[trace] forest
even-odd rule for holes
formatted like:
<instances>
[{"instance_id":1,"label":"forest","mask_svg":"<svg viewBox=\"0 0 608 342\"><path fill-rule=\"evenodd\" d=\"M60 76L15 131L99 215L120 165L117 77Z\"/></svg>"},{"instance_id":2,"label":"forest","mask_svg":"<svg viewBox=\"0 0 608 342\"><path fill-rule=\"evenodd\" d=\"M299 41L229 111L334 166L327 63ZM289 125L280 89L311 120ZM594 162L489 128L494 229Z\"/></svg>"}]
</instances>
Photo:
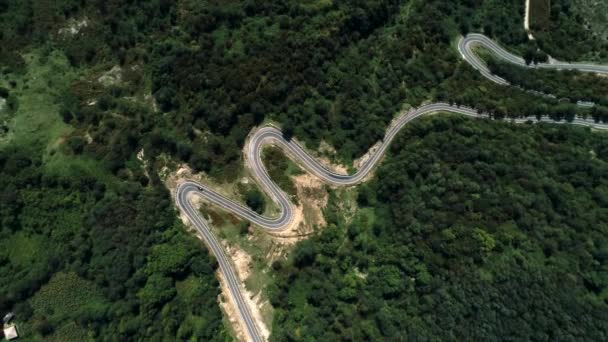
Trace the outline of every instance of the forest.
<instances>
[{"instance_id":1,"label":"forest","mask_svg":"<svg viewBox=\"0 0 608 342\"><path fill-rule=\"evenodd\" d=\"M175 215L167 190L158 185L143 187L138 183L114 181L106 183L85 174L62 177L44 172L40 160L17 148L8 148L0 153L0 190L2 227L0 245L0 289L0 312L7 312L12 308L18 318L28 321L19 328L25 335L62 340L80 340L84 338L137 339L195 338L201 340L222 340L225 332L216 299L219 293L214 271L217 265L200 243L190 237Z\"/></svg>"},{"instance_id":2,"label":"forest","mask_svg":"<svg viewBox=\"0 0 608 342\"><path fill-rule=\"evenodd\" d=\"M555 96L562 103L576 104L579 101L595 103L595 106L589 111L597 120L608 121L608 79L590 74L576 71L567 71L555 72L554 70L540 69L528 69L519 67L492 59L487 63L491 71L507 80L512 84L516 85L524 89L538 91Z\"/></svg>"},{"instance_id":3,"label":"forest","mask_svg":"<svg viewBox=\"0 0 608 342\"><path fill-rule=\"evenodd\" d=\"M606 24L608 17L608 3L601 1L575 0L531 0L530 26L536 40L541 49L555 58L566 61L585 61L604 62L608 61L608 28Z\"/></svg>"},{"instance_id":4,"label":"forest","mask_svg":"<svg viewBox=\"0 0 608 342\"><path fill-rule=\"evenodd\" d=\"M216 262L178 219L169 194L158 175L168 160L184 162L218 182L233 182L242 172L241 148L250 129L263 122L274 122L314 151L322 141L337 148L337 161L348 164L381 138L388 123L401 108L438 100L476 107L498 118L548 114L560 120L583 114L606 120L605 106L588 109L531 94L523 89L492 84L462 60L453 45L460 34L483 32L522 56L531 49L523 28L522 1L368 0L345 1L85 0L0 0L0 97L7 102L0 109L0 272L0 312L14 310L25 335L41 340L159 340L164 339L231 340L217 303ZM277 308L273 340L313 337L398 339L407 336L450 339L505 333L549 339L558 335L605 340L605 212L605 146L598 137L580 129L542 127L522 128L450 118L424 121L401 135L374 182L360 188L360 213L355 221L346 223L335 197L326 214L330 225L310 241L300 243L290 260L273 264L272 304ZM580 99L606 94L586 91L602 87L579 74L538 74L557 95L567 87L581 87ZM540 35L538 46L555 56L560 46L550 46L578 29L569 13L549 17L551 26L566 20L565 32L547 29ZM506 67L502 71L523 87L539 87L537 80ZM250 191L242 196L257 212L266 206L259 191ZM407 148L418 137L433 159ZM572 59L587 55L588 45L575 43L573 51ZM550 314L566 307L573 316L559 318ZM269 160L284 164L283 155L270 151ZM276 174L281 185L294 187L284 174ZM544 322L538 330L525 325L531 321ZM523 181L531 170L541 179ZM146 164L135 156L145 150ZM590 46L601 54L604 44ZM509 216L499 213L507 204ZM541 154L541 147L555 151Z\"/></svg>"},{"instance_id":5,"label":"forest","mask_svg":"<svg viewBox=\"0 0 608 342\"><path fill-rule=\"evenodd\" d=\"M608 198L608 145L604 134L593 134L587 129L564 126L499 124L453 116L436 116L415 121L398 136L372 182L361 185L357 200L361 209L352 220L346 222L334 195L327 210L328 226L317 236L298 245L291 261L274 263L275 281L271 299L277 311L271 340L491 340L497 338L513 340L604 340L608 333L608 232L606 207Z\"/></svg>"}]
</instances>

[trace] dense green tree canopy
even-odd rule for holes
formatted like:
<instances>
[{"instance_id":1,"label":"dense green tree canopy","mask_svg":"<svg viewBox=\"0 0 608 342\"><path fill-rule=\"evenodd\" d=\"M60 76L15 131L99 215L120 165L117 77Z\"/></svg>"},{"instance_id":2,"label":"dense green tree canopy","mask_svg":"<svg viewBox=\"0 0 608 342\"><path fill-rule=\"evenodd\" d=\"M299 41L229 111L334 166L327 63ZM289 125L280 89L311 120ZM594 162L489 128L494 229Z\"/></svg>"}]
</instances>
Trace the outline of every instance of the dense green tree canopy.
<instances>
[{"instance_id":1,"label":"dense green tree canopy","mask_svg":"<svg viewBox=\"0 0 608 342\"><path fill-rule=\"evenodd\" d=\"M14 148L0 152L0 189L2 225L0 247L0 270L3 275L0 281L0 313L15 308L18 319L32 323L20 328L29 336L38 333L45 336L55 332L57 338L76 339L76 332L112 339L139 339L172 338L183 330L185 335L207 340L220 339L224 331L216 301L219 285L214 277L215 261L210 258L202 246L189 237L177 222L167 191L158 186L145 188L136 183L111 182L109 186L87 175L64 177L46 174L40 167L40 161ZM63 335L63 331L76 324L70 335Z\"/></svg>"},{"instance_id":2,"label":"dense green tree canopy","mask_svg":"<svg viewBox=\"0 0 608 342\"><path fill-rule=\"evenodd\" d=\"M415 122L399 135L373 181L362 186L358 201L362 208L352 221L344 221L335 200L328 214L329 226L318 236L297 246L293 259L278 267L272 301L278 310L273 328L273 340L448 340L529 339L548 340L563 339L602 340L607 336L608 288L606 249L608 245L605 204L607 194L608 148L604 134L595 134L586 129L558 126L518 126L439 116Z\"/></svg>"}]
</instances>

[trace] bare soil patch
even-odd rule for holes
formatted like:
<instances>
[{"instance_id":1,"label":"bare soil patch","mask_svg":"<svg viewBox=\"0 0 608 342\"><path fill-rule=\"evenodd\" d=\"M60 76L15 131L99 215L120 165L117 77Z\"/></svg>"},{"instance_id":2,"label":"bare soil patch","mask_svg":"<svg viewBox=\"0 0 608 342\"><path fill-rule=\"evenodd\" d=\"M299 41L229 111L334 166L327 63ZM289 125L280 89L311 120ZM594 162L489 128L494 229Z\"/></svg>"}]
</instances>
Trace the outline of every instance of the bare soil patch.
<instances>
[{"instance_id":1,"label":"bare soil patch","mask_svg":"<svg viewBox=\"0 0 608 342\"><path fill-rule=\"evenodd\" d=\"M354 161L353 164L354 168L359 169L368 162L371 157L375 154L382 144L382 143L383 142L379 141L371 147L366 153ZM374 173L374 169L373 169L363 178L362 182L366 182L368 180L373 177ZM385 157L383 156L382 155L381 159Z\"/></svg>"},{"instance_id":2,"label":"bare soil patch","mask_svg":"<svg viewBox=\"0 0 608 342\"><path fill-rule=\"evenodd\" d=\"M334 172L342 174L348 174L348 168L344 165L331 162L328 157L317 157L316 159L328 169Z\"/></svg>"},{"instance_id":3,"label":"bare soil patch","mask_svg":"<svg viewBox=\"0 0 608 342\"><path fill-rule=\"evenodd\" d=\"M294 216L289 226L279 231L268 231L268 234L277 238L280 246L276 246L275 250L269 252L269 257L274 260L281 256L284 252L286 247L290 246L312 234L319 228L324 227L326 224L323 213L323 210L327 204L329 195L326 189L326 185L313 175L306 174L291 177L296 188L298 201L298 205L294 205Z\"/></svg>"}]
</instances>

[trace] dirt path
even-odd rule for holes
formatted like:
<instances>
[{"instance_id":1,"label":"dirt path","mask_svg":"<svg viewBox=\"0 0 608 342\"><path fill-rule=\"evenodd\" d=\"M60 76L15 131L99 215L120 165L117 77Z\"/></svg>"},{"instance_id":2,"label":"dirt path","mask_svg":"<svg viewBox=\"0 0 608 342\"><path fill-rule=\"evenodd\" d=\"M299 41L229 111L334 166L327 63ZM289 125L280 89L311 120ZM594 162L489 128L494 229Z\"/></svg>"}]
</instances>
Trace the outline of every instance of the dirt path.
<instances>
[{"instance_id":1,"label":"dirt path","mask_svg":"<svg viewBox=\"0 0 608 342\"><path fill-rule=\"evenodd\" d=\"M530 24L529 26L530 16L530 1L532 0L526 0L525 3L525 8L524 25L524 29L526 30L529 40L534 40L534 38L530 30Z\"/></svg>"}]
</instances>

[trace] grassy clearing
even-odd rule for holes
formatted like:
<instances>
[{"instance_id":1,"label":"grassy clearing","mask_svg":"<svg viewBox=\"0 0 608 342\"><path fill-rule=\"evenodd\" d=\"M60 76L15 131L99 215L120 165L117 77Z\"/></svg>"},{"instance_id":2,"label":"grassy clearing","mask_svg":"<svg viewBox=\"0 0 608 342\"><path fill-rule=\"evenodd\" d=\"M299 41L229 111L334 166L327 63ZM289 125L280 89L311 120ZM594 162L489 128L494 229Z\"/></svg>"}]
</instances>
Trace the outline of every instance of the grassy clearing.
<instances>
[{"instance_id":1,"label":"grassy clearing","mask_svg":"<svg viewBox=\"0 0 608 342\"><path fill-rule=\"evenodd\" d=\"M372 208L359 208L358 213L359 217L364 218L364 219L368 224L368 226L373 226L373 225L376 220L376 214L374 209Z\"/></svg>"},{"instance_id":2,"label":"grassy clearing","mask_svg":"<svg viewBox=\"0 0 608 342\"><path fill-rule=\"evenodd\" d=\"M59 272L52 277L50 281L41 288L30 301L35 313L48 317L52 317L57 319L65 317L77 318L78 312L82 312L83 308L93 309L94 307L100 308L105 305L105 300L94 284L81 278L74 273L67 273Z\"/></svg>"},{"instance_id":3,"label":"grassy clearing","mask_svg":"<svg viewBox=\"0 0 608 342\"><path fill-rule=\"evenodd\" d=\"M99 162L84 156L75 157L66 155L59 151L51 151L47 156L47 157L44 161L44 165L48 173L51 174L68 176L82 174L90 175L108 184L112 183L111 180L113 176L103 168L99 167Z\"/></svg>"},{"instance_id":4,"label":"grassy clearing","mask_svg":"<svg viewBox=\"0 0 608 342\"><path fill-rule=\"evenodd\" d=\"M7 254L12 264L24 267L33 264L31 263L40 258L40 254L44 253L46 244L41 235L30 236L23 232L17 232L9 237L0 241L0 246Z\"/></svg>"},{"instance_id":5,"label":"grassy clearing","mask_svg":"<svg viewBox=\"0 0 608 342\"><path fill-rule=\"evenodd\" d=\"M7 123L8 132L0 136L0 149L10 144L30 148L36 151L42 151L44 166L50 174L70 176L80 174L88 174L108 183L111 176L99 166L99 162L84 156L67 155L62 152L61 147L64 137L74 130L71 126L64 123L59 113L58 99L62 96L71 83L78 79L80 71L70 66L64 54L56 50L39 49L31 52L25 56L27 66L24 75L10 74L4 79L0 80L0 86L8 88L17 97L18 107L14 113L8 113L5 109L0 115L0 120ZM16 87L11 87L9 83L13 83Z\"/></svg>"},{"instance_id":6,"label":"grassy clearing","mask_svg":"<svg viewBox=\"0 0 608 342\"><path fill-rule=\"evenodd\" d=\"M285 170L285 172L287 176L295 176L300 175L304 173L304 169L303 171L302 168L295 163L290 160L291 159L286 159L287 161L287 167Z\"/></svg>"},{"instance_id":7,"label":"grassy clearing","mask_svg":"<svg viewBox=\"0 0 608 342\"><path fill-rule=\"evenodd\" d=\"M28 71L23 75L11 74L3 83L7 83L12 81L16 83L16 87L10 90L16 94L19 106L8 124L9 132L2 141L2 145L9 143L14 143L24 146L42 146L46 148L70 131L70 127L62 121L58 113L58 108L55 99L59 97L77 76L76 71L70 67L65 55L57 51L35 50L25 56Z\"/></svg>"}]
</instances>

